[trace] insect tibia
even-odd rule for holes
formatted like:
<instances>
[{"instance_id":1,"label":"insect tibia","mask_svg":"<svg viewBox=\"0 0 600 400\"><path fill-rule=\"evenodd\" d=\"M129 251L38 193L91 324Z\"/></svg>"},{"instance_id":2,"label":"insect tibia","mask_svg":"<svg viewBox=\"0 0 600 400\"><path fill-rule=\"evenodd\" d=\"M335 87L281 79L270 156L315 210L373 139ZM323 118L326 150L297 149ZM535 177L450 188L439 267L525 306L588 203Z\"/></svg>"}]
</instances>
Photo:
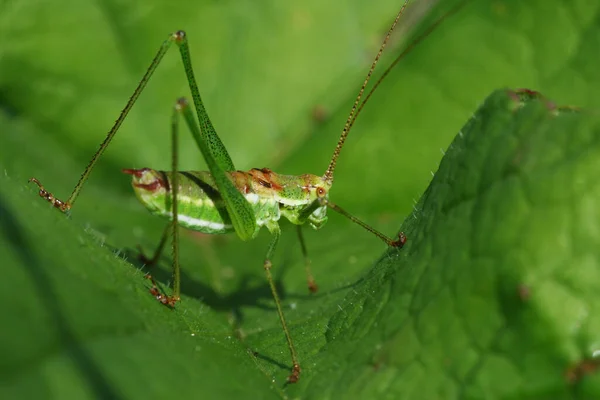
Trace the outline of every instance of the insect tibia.
<instances>
[{"instance_id":1,"label":"insect tibia","mask_svg":"<svg viewBox=\"0 0 600 400\"><path fill-rule=\"evenodd\" d=\"M320 200L322 204L344 216L353 222L359 225L379 238L387 244L388 246L398 248L402 248L405 243L406 243L407 239L406 235L403 232L399 233L398 238L395 240L385 235L377 230L346 211L340 207L335 204L324 198Z\"/></svg>"},{"instance_id":2,"label":"insect tibia","mask_svg":"<svg viewBox=\"0 0 600 400\"><path fill-rule=\"evenodd\" d=\"M29 179L29 183L34 183L38 186L39 190L39 196L43 198L50 203L56 208L60 210L60 211L64 213L70 210L71 204L67 202L61 200L57 198L51 193L47 191L44 187L36 178L33 177Z\"/></svg>"}]
</instances>

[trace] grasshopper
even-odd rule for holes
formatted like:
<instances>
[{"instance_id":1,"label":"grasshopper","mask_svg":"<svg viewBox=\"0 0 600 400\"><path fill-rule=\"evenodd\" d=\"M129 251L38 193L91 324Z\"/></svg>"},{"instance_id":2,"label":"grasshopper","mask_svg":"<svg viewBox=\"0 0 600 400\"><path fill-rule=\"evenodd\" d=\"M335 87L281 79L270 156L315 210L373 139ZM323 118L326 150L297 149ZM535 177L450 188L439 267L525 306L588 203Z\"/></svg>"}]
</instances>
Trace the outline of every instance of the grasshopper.
<instances>
[{"instance_id":1,"label":"grasshopper","mask_svg":"<svg viewBox=\"0 0 600 400\"><path fill-rule=\"evenodd\" d=\"M38 186L40 196L64 213L71 210L82 188L100 157L108 146L163 58L174 43L178 47L192 97L196 116L185 98L177 99L173 110L171 121L172 171L160 171L148 168L122 170L132 176L132 185L137 198L151 213L169 219L153 258L146 259L146 264L156 263L171 233L173 294L162 292L151 275L146 274L151 283L150 292L164 305L173 308L180 299L179 226L209 234L222 234L235 232L239 238L245 241L255 238L261 227L265 226L272 235L263 265L291 356L292 368L287 382L294 383L299 380L301 369L271 272L272 266L271 259L282 233L278 221L284 217L297 226L297 232L305 262L309 291L316 292L317 286L310 270L306 248L300 226L307 224L314 229L320 229L327 221L326 209L332 209L375 235L390 247L401 248L408 238L401 232L393 239L363 222L329 200L329 192L332 186L337 161L347 137L358 115L378 85L400 59L456 9L447 13L410 44L387 69L361 103L367 85L390 37L409 1L405 0L384 39L355 100L327 168L322 176L307 174L296 176L278 174L267 168L240 171L236 169L224 145L217 134L204 107L193 71L187 37L185 31L175 31L165 40L116 121L92 158L66 201L61 200L45 189L38 179L32 177L30 181ZM208 166L209 171L178 171L178 134L181 116L190 131Z\"/></svg>"}]
</instances>

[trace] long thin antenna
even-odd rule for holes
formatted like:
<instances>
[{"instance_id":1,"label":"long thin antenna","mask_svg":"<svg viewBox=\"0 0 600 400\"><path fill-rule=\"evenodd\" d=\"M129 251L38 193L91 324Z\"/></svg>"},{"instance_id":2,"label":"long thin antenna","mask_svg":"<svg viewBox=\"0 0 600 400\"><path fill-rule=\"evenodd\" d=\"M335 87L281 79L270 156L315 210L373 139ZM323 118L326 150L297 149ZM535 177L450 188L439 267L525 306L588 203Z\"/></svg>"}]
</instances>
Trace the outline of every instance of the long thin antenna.
<instances>
[{"instance_id":1,"label":"long thin antenna","mask_svg":"<svg viewBox=\"0 0 600 400\"><path fill-rule=\"evenodd\" d=\"M375 68L391 35L408 4L409 0L405 0L395 19L387 33L372 64L361 88L356 98L335 149L330 163L323 177L327 182L332 183L333 181L333 175L339 155L352 125L357 108L368 83Z\"/></svg>"},{"instance_id":2,"label":"long thin antenna","mask_svg":"<svg viewBox=\"0 0 600 400\"><path fill-rule=\"evenodd\" d=\"M414 39L396 58L386 69L382 75L376 82L366 96L363 101L359 104L367 84L384 49L392 32L408 3L408 0L403 5L386 36L364 82L352 108L341 135L327 170L323 178L331 183L333 182L333 173L335 169L337 160L349 132L361 111L377 88L388 75L391 70L424 39L436 29L440 24L460 10L469 0L464 0L440 17L421 34Z\"/></svg>"},{"instance_id":3,"label":"long thin antenna","mask_svg":"<svg viewBox=\"0 0 600 400\"><path fill-rule=\"evenodd\" d=\"M386 69L380 78L376 82L370 90L356 111L350 124L349 128L351 128L356 120L361 111L383 80L387 77L391 70L409 53L423 40L428 36L442 23L448 18L458 12L469 0L464 0L440 17L421 34L414 39L396 58Z\"/></svg>"}]
</instances>

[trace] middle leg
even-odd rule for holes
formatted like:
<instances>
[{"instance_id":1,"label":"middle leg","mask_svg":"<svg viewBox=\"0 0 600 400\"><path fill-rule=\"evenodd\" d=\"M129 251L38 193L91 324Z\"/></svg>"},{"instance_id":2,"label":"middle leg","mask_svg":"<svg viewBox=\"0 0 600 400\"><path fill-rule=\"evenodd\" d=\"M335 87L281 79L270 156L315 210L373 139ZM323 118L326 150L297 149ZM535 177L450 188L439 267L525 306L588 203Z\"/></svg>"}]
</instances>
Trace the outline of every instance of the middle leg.
<instances>
[{"instance_id":1,"label":"middle leg","mask_svg":"<svg viewBox=\"0 0 600 400\"><path fill-rule=\"evenodd\" d=\"M297 232L305 265L305 272L306 272L308 288L311 293L316 293L318 290L318 286L315 281L313 275L311 271L311 261L308 255L306 246L302 231L301 225L297 225Z\"/></svg>"},{"instance_id":2,"label":"middle leg","mask_svg":"<svg viewBox=\"0 0 600 400\"><path fill-rule=\"evenodd\" d=\"M269 231L273 234L273 238L268 248L264 263L264 267L266 275L276 306L282 327L286 338L292 361L292 370L288 380L289 383L296 383L299 379L301 369L298 360L296 351L284 316L281 303L271 271L272 265L271 258L278 243L281 233L280 227L276 223L271 226L268 226Z\"/></svg>"}]
</instances>

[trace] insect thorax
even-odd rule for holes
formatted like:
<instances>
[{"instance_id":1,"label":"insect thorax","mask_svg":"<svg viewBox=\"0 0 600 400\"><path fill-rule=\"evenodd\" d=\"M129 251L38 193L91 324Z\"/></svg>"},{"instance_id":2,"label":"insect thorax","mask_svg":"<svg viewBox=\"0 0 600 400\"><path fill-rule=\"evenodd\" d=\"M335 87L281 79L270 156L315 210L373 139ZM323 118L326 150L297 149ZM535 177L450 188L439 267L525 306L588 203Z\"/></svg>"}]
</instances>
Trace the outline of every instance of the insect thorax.
<instances>
[{"instance_id":1,"label":"insect thorax","mask_svg":"<svg viewBox=\"0 0 600 400\"><path fill-rule=\"evenodd\" d=\"M301 225L307 222L313 229L320 229L327 221L326 212L328 208L319 202L319 198L327 199L327 194L331 185L318 176L310 174L298 175L282 175L274 173L268 168L250 170L246 174L251 177L253 191L261 197L272 198L277 202L280 214L294 224Z\"/></svg>"}]
</instances>

